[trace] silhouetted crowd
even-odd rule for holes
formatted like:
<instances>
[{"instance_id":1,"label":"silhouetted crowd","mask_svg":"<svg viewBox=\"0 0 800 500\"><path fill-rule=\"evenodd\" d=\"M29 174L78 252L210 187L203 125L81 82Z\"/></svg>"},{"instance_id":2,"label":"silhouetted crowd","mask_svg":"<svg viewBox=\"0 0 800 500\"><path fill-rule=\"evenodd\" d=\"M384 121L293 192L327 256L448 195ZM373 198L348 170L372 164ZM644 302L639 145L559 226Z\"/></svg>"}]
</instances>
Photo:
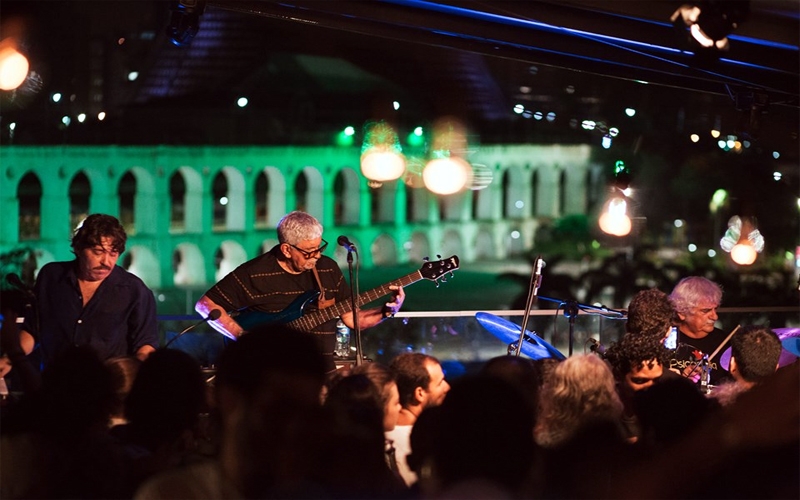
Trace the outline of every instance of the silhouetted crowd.
<instances>
[{"instance_id":1,"label":"silhouetted crowd","mask_svg":"<svg viewBox=\"0 0 800 500\"><path fill-rule=\"evenodd\" d=\"M660 376L647 388L625 395L618 359L649 358L656 343L632 344L625 338L611 347L611 363L594 354L575 355L563 361L505 356L488 360L477 373L446 382L437 358L417 353L401 354L388 365L368 362L330 377L313 337L276 325L263 327L226 346L214 375L204 374L191 356L176 349L159 349L142 362L132 358L102 361L88 346L65 351L42 374L38 385L18 399L6 399L2 410L1 498L125 498L148 499L235 498L797 498L800 491L800 365L796 362L772 372L723 404L685 376ZM394 435L395 428L408 427L409 432Z\"/></svg>"}]
</instances>

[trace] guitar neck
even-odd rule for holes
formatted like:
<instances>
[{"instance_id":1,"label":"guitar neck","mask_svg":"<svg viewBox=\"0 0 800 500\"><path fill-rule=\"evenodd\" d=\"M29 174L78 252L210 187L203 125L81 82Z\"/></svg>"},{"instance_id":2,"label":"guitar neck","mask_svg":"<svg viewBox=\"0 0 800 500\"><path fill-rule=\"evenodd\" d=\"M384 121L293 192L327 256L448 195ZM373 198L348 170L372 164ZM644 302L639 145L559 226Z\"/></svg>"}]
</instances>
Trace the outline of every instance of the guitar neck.
<instances>
[{"instance_id":1,"label":"guitar neck","mask_svg":"<svg viewBox=\"0 0 800 500\"><path fill-rule=\"evenodd\" d=\"M288 323L289 326L304 331L310 331L315 327L348 312L352 311L352 305L351 301L342 301L326 308L308 313ZM405 276L363 293L358 296L356 301L358 307L371 302L391 293L390 286L401 286L406 287L424 278L420 271L416 271Z\"/></svg>"}]
</instances>

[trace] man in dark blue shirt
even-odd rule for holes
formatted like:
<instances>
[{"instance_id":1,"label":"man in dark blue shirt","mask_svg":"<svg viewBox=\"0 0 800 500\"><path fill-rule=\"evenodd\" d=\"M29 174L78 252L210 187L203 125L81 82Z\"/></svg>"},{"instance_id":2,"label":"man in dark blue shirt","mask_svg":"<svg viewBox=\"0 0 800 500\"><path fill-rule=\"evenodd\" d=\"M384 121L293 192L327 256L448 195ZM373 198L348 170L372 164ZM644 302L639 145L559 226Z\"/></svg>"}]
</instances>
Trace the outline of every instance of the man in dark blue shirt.
<instances>
[{"instance_id":1,"label":"man in dark blue shirt","mask_svg":"<svg viewBox=\"0 0 800 500\"><path fill-rule=\"evenodd\" d=\"M127 238L124 229L117 219L108 215L94 214L87 217L74 233L71 245L76 257L73 261L48 263L40 269L34 289L37 313L35 318L26 317L20 333L20 344L24 353L29 354L38 343L41 351L44 368L68 346L90 345L103 360L117 356L136 356L143 360L158 346L158 330L154 295L139 278L116 265L119 256L124 251Z\"/></svg>"}]
</instances>

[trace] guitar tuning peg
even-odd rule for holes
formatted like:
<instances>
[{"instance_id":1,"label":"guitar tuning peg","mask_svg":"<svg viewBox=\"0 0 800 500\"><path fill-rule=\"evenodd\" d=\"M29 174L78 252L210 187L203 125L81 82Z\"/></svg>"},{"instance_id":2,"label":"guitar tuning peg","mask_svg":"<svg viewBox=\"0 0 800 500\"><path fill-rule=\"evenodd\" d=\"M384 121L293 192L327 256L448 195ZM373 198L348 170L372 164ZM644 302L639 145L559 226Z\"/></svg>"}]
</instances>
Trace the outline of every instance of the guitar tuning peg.
<instances>
[{"instance_id":1,"label":"guitar tuning peg","mask_svg":"<svg viewBox=\"0 0 800 500\"><path fill-rule=\"evenodd\" d=\"M428 256L424 256L426 257L423 257L423 262L429 262L430 258Z\"/></svg>"},{"instance_id":2,"label":"guitar tuning peg","mask_svg":"<svg viewBox=\"0 0 800 500\"><path fill-rule=\"evenodd\" d=\"M441 260L442 259L441 255L437 254L437 259Z\"/></svg>"},{"instance_id":3,"label":"guitar tuning peg","mask_svg":"<svg viewBox=\"0 0 800 500\"><path fill-rule=\"evenodd\" d=\"M435 281L435 287L438 289L440 285L439 281Z\"/></svg>"},{"instance_id":4,"label":"guitar tuning peg","mask_svg":"<svg viewBox=\"0 0 800 500\"><path fill-rule=\"evenodd\" d=\"M447 278L446 275L441 278L440 279L441 282L445 283L447 282Z\"/></svg>"}]
</instances>

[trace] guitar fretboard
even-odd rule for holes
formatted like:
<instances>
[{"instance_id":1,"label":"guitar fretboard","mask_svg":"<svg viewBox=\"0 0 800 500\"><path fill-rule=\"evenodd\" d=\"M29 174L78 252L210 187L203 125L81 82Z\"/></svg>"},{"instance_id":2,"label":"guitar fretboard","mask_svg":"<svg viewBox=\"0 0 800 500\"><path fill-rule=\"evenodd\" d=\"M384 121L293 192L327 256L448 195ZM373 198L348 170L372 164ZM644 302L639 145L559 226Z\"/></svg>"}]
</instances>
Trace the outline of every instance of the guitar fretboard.
<instances>
[{"instance_id":1,"label":"guitar fretboard","mask_svg":"<svg viewBox=\"0 0 800 500\"><path fill-rule=\"evenodd\" d=\"M308 313L288 323L289 326L304 331L310 331L317 326L352 310L352 305L350 301L341 301L330 307ZM356 301L358 307L371 302L391 293L390 286L407 286L424 278L419 270L405 276L376 288L370 290L359 295Z\"/></svg>"}]
</instances>

